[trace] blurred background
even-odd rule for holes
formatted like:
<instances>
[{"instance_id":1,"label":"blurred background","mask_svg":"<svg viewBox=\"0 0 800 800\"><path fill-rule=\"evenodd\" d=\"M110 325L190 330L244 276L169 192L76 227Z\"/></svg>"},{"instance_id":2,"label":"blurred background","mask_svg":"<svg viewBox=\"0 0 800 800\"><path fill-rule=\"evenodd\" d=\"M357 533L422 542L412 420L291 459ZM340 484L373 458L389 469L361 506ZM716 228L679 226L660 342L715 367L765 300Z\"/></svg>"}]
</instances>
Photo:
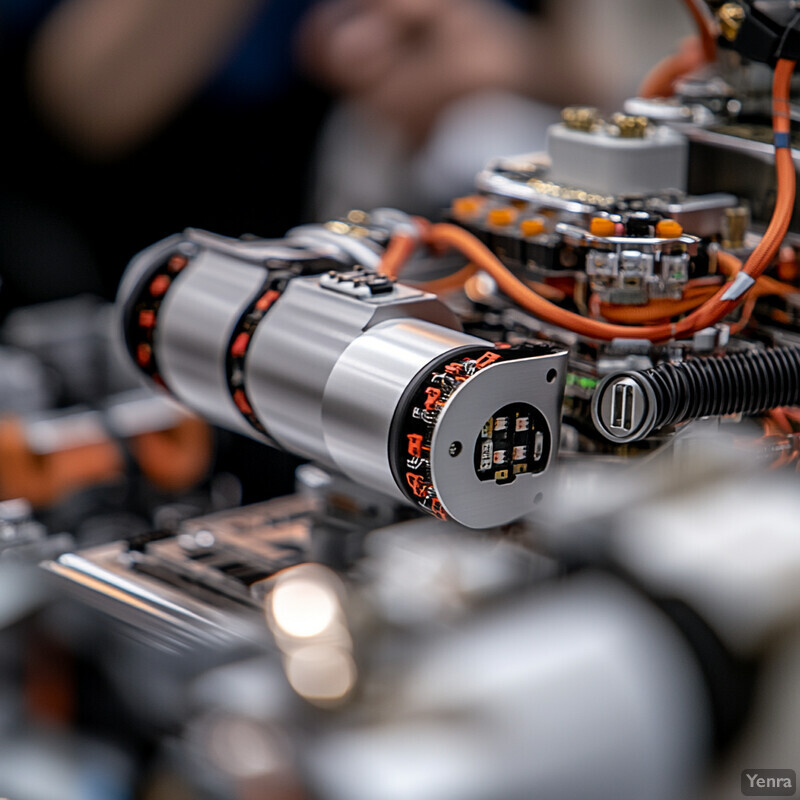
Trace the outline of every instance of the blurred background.
<instances>
[{"instance_id":1,"label":"blurred background","mask_svg":"<svg viewBox=\"0 0 800 800\"><path fill-rule=\"evenodd\" d=\"M280 236L296 223L339 215L351 209L393 204L413 213L433 212L472 186L473 176L489 156L534 150L544 145L544 131L561 106L580 101L613 110L635 91L645 72L691 31L691 22L681 5L612 0L505 2L498 0L233 0L172 0L163 3L140 0L4 0L0 5L0 51L6 142L0 204L3 222L0 244L3 309L87 292L112 299L122 270L133 254L160 238L192 225L230 235Z\"/></svg>"}]
</instances>

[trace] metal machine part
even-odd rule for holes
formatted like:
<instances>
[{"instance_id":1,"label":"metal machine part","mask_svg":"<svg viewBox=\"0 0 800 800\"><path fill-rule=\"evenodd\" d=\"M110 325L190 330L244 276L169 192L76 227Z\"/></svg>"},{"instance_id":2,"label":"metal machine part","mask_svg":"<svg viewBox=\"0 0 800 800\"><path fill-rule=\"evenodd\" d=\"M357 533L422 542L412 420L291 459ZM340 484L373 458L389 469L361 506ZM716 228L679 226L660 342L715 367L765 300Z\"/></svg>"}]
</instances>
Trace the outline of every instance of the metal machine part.
<instances>
[{"instance_id":1,"label":"metal machine part","mask_svg":"<svg viewBox=\"0 0 800 800\"><path fill-rule=\"evenodd\" d=\"M248 642L264 642L266 638L262 615L263 594L258 585L276 572L309 559L312 516L317 504L313 498L296 495L184 521L171 536L160 530L66 554L42 564L46 570L64 581L70 592L91 605L139 630L153 646L184 652L208 646L234 648Z\"/></svg>"},{"instance_id":2,"label":"metal machine part","mask_svg":"<svg viewBox=\"0 0 800 800\"><path fill-rule=\"evenodd\" d=\"M0 501L0 563L25 563L34 564L45 558L54 558L72 549L75 544L74 539L68 532L49 535L47 528L34 518L32 507L24 499Z\"/></svg>"},{"instance_id":3,"label":"metal machine part","mask_svg":"<svg viewBox=\"0 0 800 800\"><path fill-rule=\"evenodd\" d=\"M550 346L497 348L486 340L464 334L456 316L432 294L397 283L359 266L346 270L329 255L282 243L237 242L191 231L156 244L132 260L119 292L128 351L141 370L192 408L217 423L266 443L273 443L441 518L451 518L473 528L505 524L527 513L540 498L537 480L550 465L559 429L561 395L566 375L566 352ZM507 405L532 407L520 436L494 451L495 480L488 481L474 468L472 454L483 429Z\"/></svg>"},{"instance_id":4,"label":"metal machine part","mask_svg":"<svg viewBox=\"0 0 800 800\"><path fill-rule=\"evenodd\" d=\"M640 116L615 114L612 123L593 122L588 128L576 128L565 111L565 124L553 126L548 142L548 153L495 160L488 165L476 178L477 194L453 200L450 217L482 240L509 268L526 279L543 282L571 279L589 285L598 302L642 306L655 299L681 299L689 280L707 277L715 268L706 244L723 236L726 211L740 206L736 195L709 191L699 194L686 194L688 138L665 125L653 125Z\"/></svg>"},{"instance_id":5,"label":"metal machine part","mask_svg":"<svg viewBox=\"0 0 800 800\"><path fill-rule=\"evenodd\" d=\"M796 29L796 4L790 0L740 0L724 3L714 0L708 4L715 8L720 27L719 45L734 50L748 59L756 62L771 63L779 57L797 59L800 55L800 34Z\"/></svg>"},{"instance_id":6,"label":"metal machine part","mask_svg":"<svg viewBox=\"0 0 800 800\"><path fill-rule=\"evenodd\" d=\"M684 136L665 126L651 126L647 118L628 115L617 115L609 125L596 124L587 130L577 129L568 122L549 128L547 149L551 159L551 179L558 183L583 187L587 191L618 195L643 194L660 192L666 189L681 191L686 190L686 166L688 154L688 143Z\"/></svg>"},{"instance_id":7,"label":"metal machine part","mask_svg":"<svg viewBox=\"0 0 800 800\"><path fill-rule=\"evenodd\" d=\"M540 797L559 799L632 800L646 796L655 800L668 800L692 794L708 747L707 705L700 672L687 647L662 616L628 588L601 576L586 574L508 598L500 609L474 609L466 620L419 644L414 660L398 675L383 675L383 695L373 690L369 712L344 722L334 719L328 730L320 726L307 752L307 771L314 795L329 800L356 800L425 797L433 800ZM617 768L619 753L626 753L625 769Z\"/></svg>"},{"instance_id":8,"label":"metal machine part","mask_svg":"<svg viewBox=\"0 0 800 800\"><path fill-rule=\"evenodd\" d=\"M548 209L550 216L555 213L559 221L575 221L580 218L586 225L593 215L602 210L642 210L667 214L685 228L700 236L709 236L718 231L720 216L726 207L737 205L736 195L711 190L709 186L690 194L663 187L655 191L631 196L603 191L590 191L585 188L556 181L550 174L547 158L541 154L526 154L492 160L476 177L476 189L491 196L530 203L533 209Z\"/></svg>"}]
</instances>

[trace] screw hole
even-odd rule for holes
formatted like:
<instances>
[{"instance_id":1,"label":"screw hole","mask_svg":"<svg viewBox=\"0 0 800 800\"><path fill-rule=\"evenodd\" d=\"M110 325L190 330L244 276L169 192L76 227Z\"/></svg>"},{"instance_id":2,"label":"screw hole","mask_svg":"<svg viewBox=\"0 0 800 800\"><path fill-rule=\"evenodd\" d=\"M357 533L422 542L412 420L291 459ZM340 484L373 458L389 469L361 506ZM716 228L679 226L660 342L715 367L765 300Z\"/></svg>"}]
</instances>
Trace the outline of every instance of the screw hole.
<instances>
[{"instance_id":1,"label":"screw hole","mask_svg":"<svg viewBox=\"0 0 800 800\"><path fill-rule=\"evenodd\" d=\"M543 493L540 492L535 495L534 500L534 504L539 504L543 499Z\"/></svg>"},{"instance_id":2,"label":"screw hole","mask_svg":"<svg viewBox=\"0 0 800 800\"><path fill-rule=\"evenodd\" d=\"M558 374L556 369L552 369L547 372L546 379L548 383L552 383L557 377Z\"/></svg>"},{"instance_id":3,"label":"screw hole","mask_svg":"<svg viewBox=\"0 0 800 800\"><path fill-rule=\"evenodd\" d=\"M457 457L461 453L462 449L462 445L460 441L455 441L450 444L449 449L449 455L452 457Z\"/></svg>"}]
</instances>

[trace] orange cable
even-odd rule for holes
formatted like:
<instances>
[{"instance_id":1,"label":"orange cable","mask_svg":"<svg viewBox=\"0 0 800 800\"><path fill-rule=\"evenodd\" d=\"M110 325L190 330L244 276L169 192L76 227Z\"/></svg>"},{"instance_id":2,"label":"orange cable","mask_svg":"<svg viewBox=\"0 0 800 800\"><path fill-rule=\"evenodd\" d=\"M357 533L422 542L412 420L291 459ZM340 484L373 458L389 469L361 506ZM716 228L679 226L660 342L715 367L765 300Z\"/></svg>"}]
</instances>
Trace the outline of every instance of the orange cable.
<instances>
[{"instance_id":1,"label":"orange cable","mask_svg":"<svg viewBox=\"0 0 800 800\"><path fill-rule=\"evenodd\" d=\"M538 295L515 277L483 243L466 230L450 223L438 223L431 226L425 236L426 243L441 247L452 247L493 277L500 290L516 303L543 320L592 338L609 340L615 338L655 338L668 339L672 337L674 325L653 326L648 328L632 328L620 325L614 325L583 317L576 313L563 309Z\"/></svg>"},{"instance_id":2,"label":"orange cable","mask_svg":"<svg viewBox=\"0 0 800 800\"><path fill-rule=\"evenodd\" d=\"M541 297L516 278L486 246L466 230L450 223L429 224L421 219L418 223L422 240L434 250L456 249L470 261L493 277L499 287L510 299L543 320L587 337L602 340L618 338L641 338L656 342L690 336L697 331L716 324L741 303L749 293L746 289L732 299L725 299L731 284L724 285L705 303L678 322L632 327L593 320L562 308ZM775 257L788 229L794 208L796 181L791 149L785 142L775 148L777 180L777 199L771 220L763 237L741 270L755 282ZM780 58L775 68L773 84L773 130L783 138L790 133L789 103L790 85L795 62ZM416 239L406 234L396 234L389 243L379 268L382 273L395 278L416 247ZM723 254L722 263L733 263Z\"/></svg>"},{"instance_id":3,"label":"orange cable","mask_svg":"<svg viewBox=\"0 0 800 800\"><path fill-rule=\"evenodd\" d=\"M396 233L390 240L379 265L378 271L382 274L394 280L396 279L400 270L413 253L417 245L417 240L412 236L406 233Z\"/></svg>"},{"instance_id":4,"label":"orange cable","mask_svg":"<svg viewBox=\"0 0 800 800\"><path fill-rule=\"evenodd\" d=\"M704 65L707 61L704 55L701 41L695 35L683 42L678 52L670 54L657 63L644 77L637 91L638 96L645 98L656 98L671 97L674 93L674 85L680 78Z\"/></svg>"},{"instance_id":5,"label":"orange cable","mask_svg":"<svg viewBox=\"0 0 800 800\"><path fill-rule=\"evenodd\" d=\"M731 285L723 286L706 302L679 322L637 327L629 327L592 320L561 308L538 296L513 276L492 252L468 231L448 223L437 223L424 232L425 241L434 246L455 248L495 279L499 288L510 298L543 320L591 338L606 340L617 338L645 338L655 342L688 336L699 330L716 324L741 303L747 295L746 290L733 299L724 299ZM771 220L763 237L741 270L755 282L774 258L786 234L794 210L795 188L795 172L790 147L780 146L775 149L777 180L777 199ZM773 83L773 127L776 134L789 134L788 96L795 61L780 59L776 65ZM731 263L726 254L721 263Z\"/></svg>"},{"instance_id":6,"label":"orange cable","mask_svg":"<svg viewBox=\"0 0 800 800\"><path fill-rule=\"evenodd\" d=\"M708 16L697 0L683 0L688 9L697 27L703 52L706 62L713 62L716 58L716 34L713 23Z\"/></svg>"},{"instance_id":7,"label":"orange cable","mask_svg":"<svg viewBox=\"0 0 800 800\"><path fill-rule=\"evenodd\" d=\"M645 98L666 97L674 95L674 85L678 79L706 64L716 61L716 31L714 23L700 6L698 0L683 0L694 20L698 32L696 36L692 36L682 42L678 52L669 55L656 64L644 78L638 90L638 95Z\"/></svg>"},{"instance_id":8,"label":"orange cable","mask_svg":"<svg viewBox=\"0 0 800 800\"><path fill-rule=\"evenodd\" d=\"M718 287L713 286L690 288L680 300L662 299L651 300L648 304L636 306L607 303L600 303L599 309L602 317L612 322L619 322L629 324L641 324L663 319L668 319L693 310L706 301L716 292Z\"/></svg>"},{"instance_id":9,"label":"orange cable","mask_svg":"<svg viewBox=\"0 0 800 800\"><path fill-rule=\"evenodd\" d=\"M451 274L438 279L431 280L417 283L418 288L436 294L442 294L463 288L468 279L474 275L479 269L473 264L467 264L466 266Z\"/></svg>"}]
</instances>

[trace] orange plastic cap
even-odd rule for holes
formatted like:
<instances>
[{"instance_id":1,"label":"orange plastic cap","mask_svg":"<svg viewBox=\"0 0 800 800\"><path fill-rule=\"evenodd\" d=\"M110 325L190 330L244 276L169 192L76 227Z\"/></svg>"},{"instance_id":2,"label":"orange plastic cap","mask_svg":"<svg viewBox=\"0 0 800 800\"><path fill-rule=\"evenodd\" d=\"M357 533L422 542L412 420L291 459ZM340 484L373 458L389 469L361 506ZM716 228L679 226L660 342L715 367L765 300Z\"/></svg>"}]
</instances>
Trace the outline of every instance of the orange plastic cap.
<instances>
[{"instance_id":1,"label":"orange plastic cap","mask_svg":"<svg viewBox=\"0 0 800 800\"><path fill-rule=\"evenodd\" d=\"M525 219L520 222L520 230L523 236L530 237L537 236L545 232L546 229L544 223L538 219Z\"/></svg>"},{"instance_id":2,"label":"orange plastic cap","mask_svg":"<svg viewBox=\"0 0 800 800\"><path fill-rule=\"evenodd\" d=\"M661 238L679 238L683 233L683 227L677 222L670 219L665 219L658 222L656 226L656 235Z\"/></svg>"},{"instance_id":3,"label":"orange plastic cap","mask_svg":"<svg viewBox=\"0 0 800 800\"><path fill-rule=\"evenodd\" d=\"M472 195L456 198L452 202L452 212L455 217L473 216L480 208L483 202L483 198L476 195Z\"/></svg>"},{"instance_id":4,"label":"orange plastic cap","mask_svg":"<svg viewBox=\"0 0 800 800\"><path fill-rule=\"evenodd\" d=\"M509 207L492 208L487 215L487 222L491 225L499 227L504 227L513 223L517 215L516 209Z\"/></svg>"},{"instance_id":5,"label":"orange plastic cap","mask_svg":"<svg viewBox=\"0 0 800 800\"><path fill-rule=\"evenodd\" d=\"M605 217L595 217L591 219L590 227L590 231L593 236L606 237L613 236L616 230L616 226L613 220Z\"/></svg>"}]
</instances>

